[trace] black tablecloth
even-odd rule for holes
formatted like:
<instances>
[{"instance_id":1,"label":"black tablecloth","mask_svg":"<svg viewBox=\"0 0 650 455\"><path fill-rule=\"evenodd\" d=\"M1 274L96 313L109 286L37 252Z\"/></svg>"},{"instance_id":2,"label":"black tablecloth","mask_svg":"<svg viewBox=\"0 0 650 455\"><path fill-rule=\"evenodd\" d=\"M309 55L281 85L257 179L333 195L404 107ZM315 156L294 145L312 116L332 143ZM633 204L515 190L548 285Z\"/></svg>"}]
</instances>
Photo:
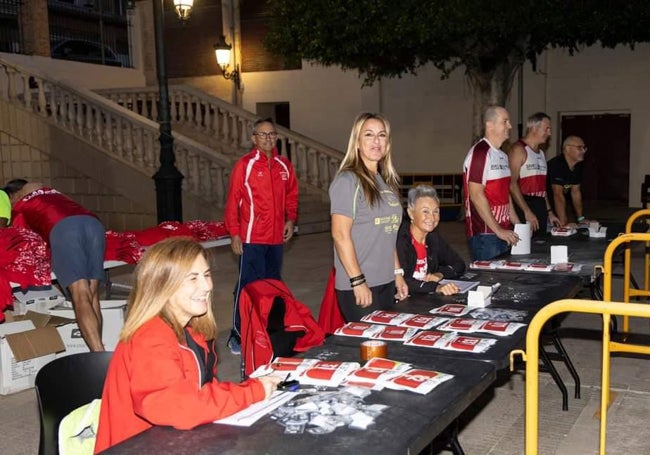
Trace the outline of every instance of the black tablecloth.
<instances>
[{"instance_id":1,"label":"black tablecloth","mask_svg":"<svg viewBox=\"0 0 650 455\"><path fill-rule=\"evenodd\" d=\"M315 453L337 455L418 453L451 423L495 380L496 374L493 366L488 363L473 360L453 359L431 355L412 358L417 367L453 374L454 378L441 384L426 396L410 392L386 390L374 392L364 400L368 403L381 403L389 406L366 431L340 428L329 434L317 435L306 433L296 435L284 434L284 427L266 416L250 427L238 427L215 424L208 424L189 431L181 431L166 427L155 427L103 452L109 454L158 455L162 454L189 455L221 454L226 455L266 454L271 455L301 455ZM309 351L306 356L349 361L359 361L359 348L327 344Z\"/></svg>"}]
</instances>

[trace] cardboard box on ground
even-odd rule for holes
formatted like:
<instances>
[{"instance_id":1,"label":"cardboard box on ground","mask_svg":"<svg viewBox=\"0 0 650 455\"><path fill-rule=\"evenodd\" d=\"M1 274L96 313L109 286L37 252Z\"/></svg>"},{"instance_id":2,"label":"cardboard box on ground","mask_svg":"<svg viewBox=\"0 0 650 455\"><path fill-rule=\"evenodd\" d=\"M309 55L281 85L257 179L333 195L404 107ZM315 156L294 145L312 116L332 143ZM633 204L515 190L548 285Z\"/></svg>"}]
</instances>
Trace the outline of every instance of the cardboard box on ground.
<instances>
[{"instance_id":1,"label":"cardboard box on ground","mask_svg":"<svg viewBox=\"0 0 650 455\"><path fill-rule=\"evenodd\" d=\"M35 375L44 365L58 357L89 350L82 337L70 302L65 302L46 310L48 314L30 310L30 304L26 305L27 311L23 316L10 312L5 312L7 322L0 324L0 394L4 395L17 392L34 386ZM124 314L126 302L122 300L101 301L103 321L103 332L102 337L106 349L113 351L118 341L119 333L124 323ZM43 312L42 306L34 301L33 306Z\"/></svg>"}]
</instances>

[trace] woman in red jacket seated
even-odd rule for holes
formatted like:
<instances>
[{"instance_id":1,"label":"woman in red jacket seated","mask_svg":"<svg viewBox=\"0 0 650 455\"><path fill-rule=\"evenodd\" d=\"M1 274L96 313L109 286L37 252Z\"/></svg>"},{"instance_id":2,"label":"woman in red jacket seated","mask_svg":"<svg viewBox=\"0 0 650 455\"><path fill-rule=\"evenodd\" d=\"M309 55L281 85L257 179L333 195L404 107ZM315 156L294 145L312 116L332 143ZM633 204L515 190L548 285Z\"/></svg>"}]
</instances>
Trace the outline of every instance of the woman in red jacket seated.
<instances>
[{"instance_id":1,"label":"woman in red jacket seated","mask_svg":"<svg viewBox=\"0 0 650 455\"><path fill-rule=\"evenodd\" d=\"M129 298L127 319L120 335L120 341L112 357L104 387L95 452L100 452L155 425L172 426L179 429L188 429L228 416L270 396L281 379L266 377L248 380L240 384L218 381L216 377L216 356L214 342L217 334L216 325L211 306L212 278L205 250L192 239L176 237L161 241L147 251L135 271L134 286Z\"/></svg>"}]
</instances>

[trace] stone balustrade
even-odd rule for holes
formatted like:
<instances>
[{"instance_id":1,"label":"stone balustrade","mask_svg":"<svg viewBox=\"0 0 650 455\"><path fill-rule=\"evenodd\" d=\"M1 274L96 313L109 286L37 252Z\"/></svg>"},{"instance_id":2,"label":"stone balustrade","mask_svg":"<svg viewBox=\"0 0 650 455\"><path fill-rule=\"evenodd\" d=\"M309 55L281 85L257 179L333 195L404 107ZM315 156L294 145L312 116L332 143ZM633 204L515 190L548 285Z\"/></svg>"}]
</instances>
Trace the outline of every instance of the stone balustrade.
<instances>
[{"instance_id":1,"label":"stone balustrade","mask_svg":"<svg viewBox=\"0 0 650 455\"><path fill-rule=\"evenodd\" d=\"M210 146L234 160L249 150L252 125L257 118L254 114L189 86L183 85L169 86L170 106L170 116L174 125L185 130L188 135L190 130L196 133L196 137L210 139ZM278 125L278 148L281 154L288 157L292 161L299 180L326 198L328 187L342 160L343 154L339 151ZM101 94L117 104L151 120L156 119L158 114L157 108L158 94L156 86L142 88L98 90L97 93Z\"/></svg>"},{"instance_id":2,"label":"stone balustrade","mask_svg":"<svg viewBox=\"0 0 650 455\"><path fill-rule=\"evenodd\" d=\"M148 176L152 176L157 171L160 146L159 141L159 124L150 118L155 118L155 112L140 113L111 102L104 97L86 89L77 88L55 81L0 59L0 97L13 105L43 117L52 124L82 139L97 149ZM232 164L230 159L196 141L174 132L174 150L177 168L184 174L183 190L216 207L223 207L227 190L228 178ZM228 128L219 123L232 143L242 137L239 132L235 132L237 122L243 122L243 117L225 112L224 116L230 119ZM200 113L186 111L173 113L197 124L207 124L207 118ZM188 102L177 104L183 108L199 105ZM154 98L155 94L143 89L142 94ZM142 103L142 110L156 103ZM241 124L240 128L245 128L246 124Z\"/></svg>"}]
</instances>

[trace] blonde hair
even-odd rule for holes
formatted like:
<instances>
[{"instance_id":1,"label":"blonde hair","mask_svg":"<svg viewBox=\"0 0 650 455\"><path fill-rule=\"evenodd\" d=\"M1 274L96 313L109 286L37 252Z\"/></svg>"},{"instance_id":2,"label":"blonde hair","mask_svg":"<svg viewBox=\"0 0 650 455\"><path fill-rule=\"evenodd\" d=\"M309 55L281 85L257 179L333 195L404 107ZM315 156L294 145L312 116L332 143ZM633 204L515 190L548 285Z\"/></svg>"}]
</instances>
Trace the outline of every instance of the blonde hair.
<instances>
[{"instance_id":1,"label":"blonde hair","mask_svg":"<svg viewBox=\"0 0 650 455\"><path fill-rule=\"evenodd\" d=\"M382 198L374 176L368 170L360 156L359 149L359 138L363 126L366 121L372 119L378 120L382 122L387 136L386 155L378 162L378 170L384 181L395 194L398 194L399 188L399 177L392 163L391 154L391 138L390 123L382 114L365 112L358 115L353 124L347 150L338 172L349 171L353 172L358 178L366 199L371 206L375 205Z\"/></svg>"},{"instance_id":2,"label":"blonde hair","mask_svg":"<svg viewBox=\"0 0 650 455\"><path fill-rule=\"evenodd\" d=\"M162 318L174 331L180 343L185 344L184 328L175 318L169 308L169 298L181 287L186 276L197 257L201 255L209 262L206 251L203 247L191 238L183 237L175 237L158 242L147 250L134 272L134 284L128 299L127 314L125 324L120 334L120 341L128 341L142 325L157 316ZM211 303L203 316L191 318L188 324L194 331L200 333L208 340L215 339L217 332ZM211 302L211 293L208 299Z\"/></svg>"}]
</instances>

